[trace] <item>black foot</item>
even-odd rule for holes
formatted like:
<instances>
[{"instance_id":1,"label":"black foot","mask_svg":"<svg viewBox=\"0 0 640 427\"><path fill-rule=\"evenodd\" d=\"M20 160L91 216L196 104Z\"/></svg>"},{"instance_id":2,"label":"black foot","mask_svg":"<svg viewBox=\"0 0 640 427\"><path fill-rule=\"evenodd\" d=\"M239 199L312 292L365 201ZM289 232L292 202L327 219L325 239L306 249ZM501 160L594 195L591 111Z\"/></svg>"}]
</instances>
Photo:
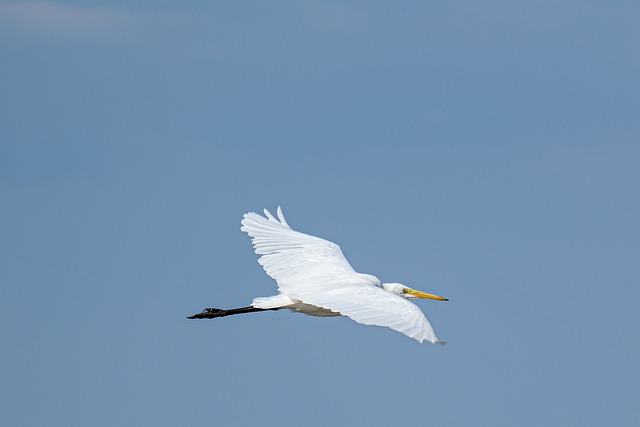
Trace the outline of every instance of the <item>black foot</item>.
<instances>
[{"instance_id":1,"label":"black foot","mask_svg":"<svg viewBox=\"0 0 640 427\"><path fill-rule=\"evenodd\" d=\"M223 316L226 314L226 310L223 310L215 308L205 308L202 312L186 317L189 319L193 319L214 318Z\"/></svg>"}]
</instances>

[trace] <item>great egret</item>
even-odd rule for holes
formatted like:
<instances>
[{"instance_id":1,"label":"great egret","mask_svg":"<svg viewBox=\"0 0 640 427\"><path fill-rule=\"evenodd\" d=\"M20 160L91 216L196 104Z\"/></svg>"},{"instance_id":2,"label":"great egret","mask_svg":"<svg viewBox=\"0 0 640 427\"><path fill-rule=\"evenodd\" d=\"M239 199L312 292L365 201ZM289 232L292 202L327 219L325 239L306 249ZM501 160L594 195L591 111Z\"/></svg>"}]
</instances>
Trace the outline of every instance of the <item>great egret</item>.
<instances>
[{"instance_id":1,"label":"great egret","mask_svg":"<svg viewBox=\"0 0 640 427\"><path fill-rule=\"evenodd\" d=\"M216 318L237 314L270 310L286 309L314 316L346 316L361 324L384 326L407 335L421 343L426 340L436 344L438 340L431 326L420 309L407 300L417 298L424 298L447 301L444 297L415 290L398 283L383 283L373 275L356 273L342 253L338 245L323 239L292 230L283 216L282 209L277 207L277 219L265 208L264 217L253 212L244 214L241 229L251 237L256 254L261 255L258 261L269 276L276 280L280 294L274 296L255 298L250 306L232 309L205 308L202 312L187 317L191 319Z\"/></svg>"}]
</instances>

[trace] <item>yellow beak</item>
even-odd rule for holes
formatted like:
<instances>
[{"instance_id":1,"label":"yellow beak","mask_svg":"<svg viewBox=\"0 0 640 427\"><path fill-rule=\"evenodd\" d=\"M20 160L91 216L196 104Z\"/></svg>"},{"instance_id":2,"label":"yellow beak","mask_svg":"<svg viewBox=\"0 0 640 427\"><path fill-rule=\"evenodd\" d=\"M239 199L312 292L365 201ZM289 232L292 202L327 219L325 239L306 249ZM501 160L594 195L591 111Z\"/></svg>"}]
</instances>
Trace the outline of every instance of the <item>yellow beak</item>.
<instances>
[{"instance_id":1,"label":"yellow beak","mask_svg":"<svg viewBox=\"0 0 640 427\"><path fill-rule=\"evenodd\" d=\"M448 299L440 296L420 291L409 288L405 288L405 293L407 293L419 298L434 299L432 300L448 301Z\"/></svg>"}]
</instances>

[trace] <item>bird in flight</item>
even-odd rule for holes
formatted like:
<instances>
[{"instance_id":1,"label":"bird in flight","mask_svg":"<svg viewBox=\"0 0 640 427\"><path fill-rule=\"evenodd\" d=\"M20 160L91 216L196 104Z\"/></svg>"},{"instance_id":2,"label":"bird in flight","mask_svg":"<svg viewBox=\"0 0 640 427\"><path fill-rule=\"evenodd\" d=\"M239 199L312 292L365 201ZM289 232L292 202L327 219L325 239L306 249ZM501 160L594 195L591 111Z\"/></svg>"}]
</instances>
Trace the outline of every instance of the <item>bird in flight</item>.
<instances>
[{"instance_id":1,"label":"bird in flight","mask_svg":"<svg viewBox=\"0 0 640 427\"><path fill-rule=\"evenodd\" d=\"M440 343L432 327L420 309L408 300L420 298L449 301L444 297L416 290L398 283L383 283L373 275L357 273L343 255L338 245L329 241L293 230L287 222L279 206L275 218L266 208L263 216L252 212L244 214L241 230L251 237L256 254L261 255L258 260L268 275L277 282L279 293L275 296L255 298L250 306L231 309L206 308L201 312L188 317L194 319L214 318L245 313L285 309L313 316L345 316L361 324L383 326L402 333L420 342Z\"/></svg>"}]
</instances>

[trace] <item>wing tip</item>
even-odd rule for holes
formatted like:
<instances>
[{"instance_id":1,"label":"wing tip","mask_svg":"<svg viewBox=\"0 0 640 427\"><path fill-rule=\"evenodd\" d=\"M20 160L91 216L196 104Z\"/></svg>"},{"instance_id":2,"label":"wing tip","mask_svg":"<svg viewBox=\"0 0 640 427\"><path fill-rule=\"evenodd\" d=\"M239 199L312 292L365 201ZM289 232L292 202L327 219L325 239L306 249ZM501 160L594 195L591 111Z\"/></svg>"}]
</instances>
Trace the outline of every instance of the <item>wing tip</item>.
<instances>
[{"instance_id":1,"label":"wing tip","mask_svg":"<svg viewBox=\"0 0 640 427\"><path fill-rule=\"evenodd\" d=\"M280 223L290 228L290 227L285 218L281 207L280 204L279 206L278 204L276 213Z\"/></svg>"},{"instance_id":2,"label":"wing tip","mask_svg":"<svg viewBox=\"0 0 640 427\"><path fill-rule=\"evenodd\" d=\"M288 228L291 228L287 222L285 218L280 205L278 205L276 212L277 217L272 214L267 208L263 209L264 216L257 213L251 211L243 214L243 218L241 221L241 231L246 231L247 226L250 226L250 222L253 221L262 222L267 221L282 225Z\"/></svg>"}]
</instances>

